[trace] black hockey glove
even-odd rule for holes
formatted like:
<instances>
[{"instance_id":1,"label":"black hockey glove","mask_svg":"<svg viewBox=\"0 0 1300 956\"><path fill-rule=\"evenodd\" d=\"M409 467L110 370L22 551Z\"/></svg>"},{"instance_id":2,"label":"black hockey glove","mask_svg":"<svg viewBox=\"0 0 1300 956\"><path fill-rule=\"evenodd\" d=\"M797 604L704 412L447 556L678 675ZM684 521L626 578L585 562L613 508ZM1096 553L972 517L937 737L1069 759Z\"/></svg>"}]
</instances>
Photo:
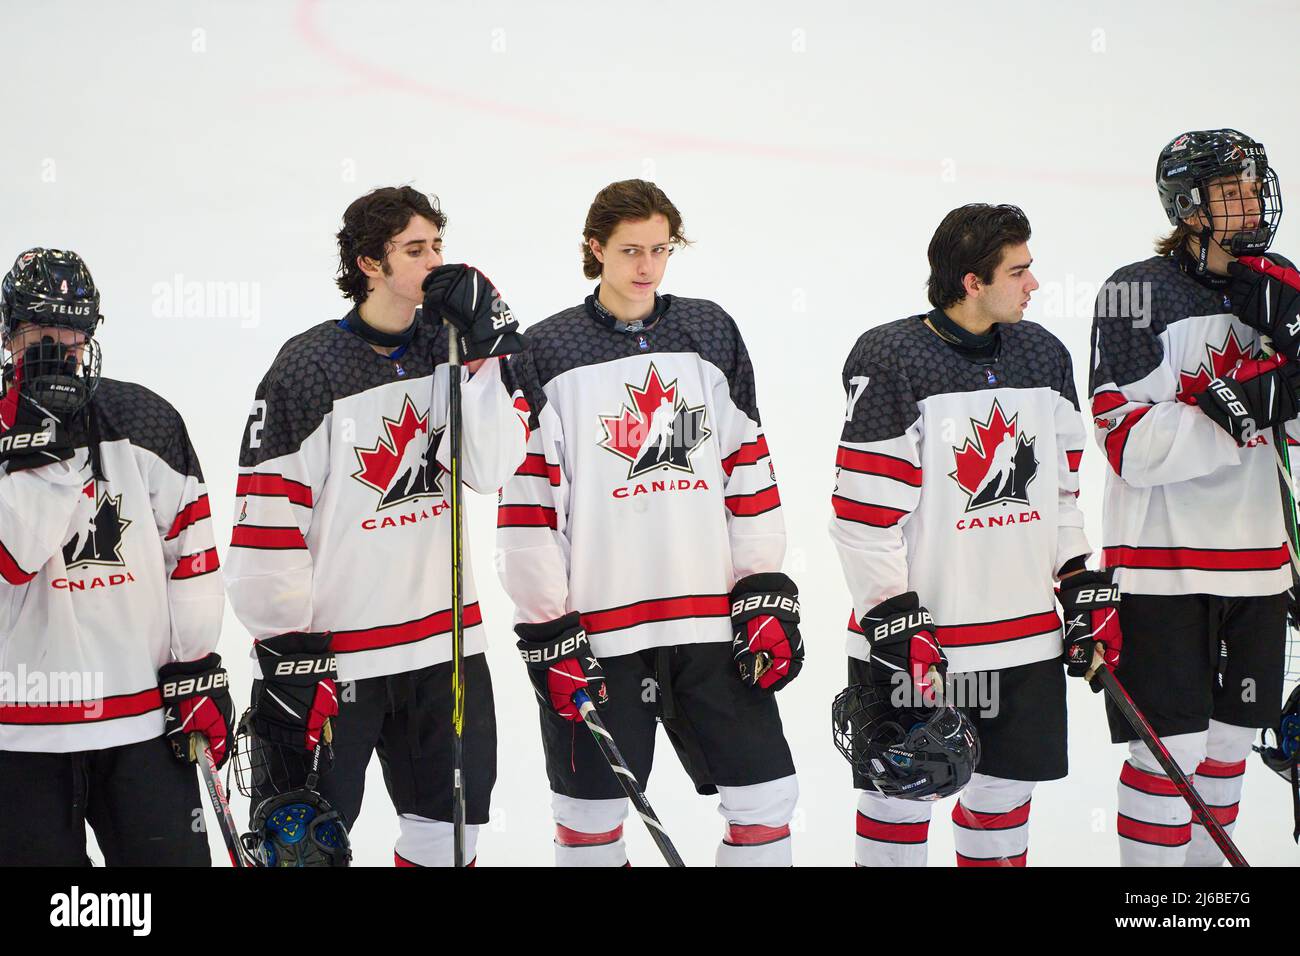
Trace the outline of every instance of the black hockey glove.
<instances>
[{"instance_id":1,"label":"black hockey glove","mask_svg":"<svg viewBox=\"0 0 1300 956\"><path fill-rule=\"evenodd\" d=\"M1118 613L1120 594L1118 587L1112 583L1113 570L1085 570L1062 580L1057 593L1064 615L1065 662L1068 676L1084 677L1092 667L1095 643L1103 644L1104 664L1113 671L1119 662L1122 644ZM1100 683L1094 681L1090 685L1095 693L1102 689Z\"/></svg>"},{"instance_id":2,"label":"black hockey glove","mask_svg":"<svg viewBox=\"0 0 1300 956\"><path fill-rule=\"evenodd\" d=\"M339 714L336 659L330 647L332 634L328 632L310 633L292 632L261 640L254 647L263 678L255 688L251 721L254 735L271 742L298 746L312 752L321 740L328 744L332 735L330 721Z\"/></svg>"},{"instance_id":3,"label":"black hockey glove","mask_svg":"<svg viewBox=\"0 0 1300 956\"><path fill-rule=\"evenodd\" d=\"M577 612L572 612L559 619L543 623L517 623L514 629L519 638L517 647L528 669L528 675L540 700L554 708L561 718L577 722L583 720L573 696L579 691L585 691L596 707L603 707L608 699L602 666L591 650L588 639Z\"/></svg>"},{"instance_id":4,"label":"black hockey glove","mask_svg":"<svg viewBox=\"0 0 1300 956\"><path fill-rule=\"evenodd\" d=\"M776 692L794 680L803 666L804 648L799 628L800 610L798 590L793 581L781 572L750 574L736 583L730 594L733 656L744 684Z\"/></svg>"},{"instance_id":5,"label":"black hockey glove","mask_svg":"<svg viewBox=\"0 0 1300 956\"><path fill-rule=\"evenodd\" d=\"M870 647L870 667L876 683L895 684L899 674L907 675L906 685L920 693L924 702L934 700L929 673L933 668L941 679L947 675L947 659L935 636L935 627L929 611L920 605L916 592L906 592L880 603L865 614L860 625Z\"/></svg>"},{"instance_id":6,"label":"black hockey glove","mask_svg":"<svg viewBox=\"0 0 1300 956\"><path fill-rule=\"evenodd\" d=\"M1300 388L1300 366L1288 361L1280 352L1266 359L1244 359L1221 378L1214 379L1206 390L1191 397L1198 407L1241 445L1273 425L1286 422L1295 417L1299 407L1297 392Z\"/></svg>"},{"instance_id":7,"label":"black hockey glove","mask_svg":"<svg viewBox=\"0 0 1300 956\"><path fill-rule=\"evenodd\" d=\"M6 380L3 395L0 395L0 462L12 473L71 458L74 453L75 443L70 431L58 416L37 404L23 389L23 358L19 357L14 364L11 378ZM39 352L41 346L32 346L26 352Z\"/></svg>"},{"instance_id":8,"label":"black hockey glove","mask_svg":"<svg viewBox=\"0 0 1300 956\"><path fill-rule=\"evenodd\" d=\"M1228 264L1230 279L1229 292L1233 312L1246 324L1270 337L1275 350L1285 355L1292 361L1300 360L1300 273L1296 269L1277 264L1264 257L1246 256Z\"/></svg>"},{"instance_id":9,"label":"black hockey glove","mask_svg":"<svg viewBox=\"0 0 1300 956\"><path fill-rule=\"evenodd\" d=\"M233 751L234 706L229 690L229 679L218 654L212 653L198 661L166 663L159 671L159 681L164 710L165 737L177 759L183 762L197 761L199 755L190 745L191 735L201 734L216 766L220 768Z\"/></svg>"},{"instance_id":10,"label":"black hockey glove","mask_svg":"<svg viewBox=\"0 0 1300 956\"><path fill-rule=\"evenodd\" d=\"M436 323L446 318L462 336L464 351L463 359L468 361L512 354L523 350L523 340L512 312L490 280L476 268L462 264L449 264L435 269L424 280L423 314Z\"/></svg>"}]
</instances>

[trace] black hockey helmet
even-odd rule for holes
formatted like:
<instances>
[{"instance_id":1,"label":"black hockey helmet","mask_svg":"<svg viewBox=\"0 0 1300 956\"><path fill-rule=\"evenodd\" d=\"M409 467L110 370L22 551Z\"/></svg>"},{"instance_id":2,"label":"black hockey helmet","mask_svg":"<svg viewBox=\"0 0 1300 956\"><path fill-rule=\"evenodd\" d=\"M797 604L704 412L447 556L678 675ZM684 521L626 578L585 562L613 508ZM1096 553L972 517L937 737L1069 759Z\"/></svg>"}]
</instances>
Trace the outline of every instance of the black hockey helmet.
<instances>
[{"instance_id":1,"label":"black hockey helmet","mask_svg":"<svg viewBox=\"0 0 1300 956\"><path fill-rule=\"evenodd\" d=\"M1282 708L1277 727L1272 729L1274 744L1270 746L1268 742L1269 729L1261 731L1261 743L1253 748L1259 754L1266 765L1290 784L1292 793L1294 828L1292 837L1300 843L1300 686L1296 686Z\"/></svg>"},{"instance_id":2,"label":"black hockey helmet","mask_svg":"<svg viewBox=\"0 0 1300 956\"><path fill-rule=\"evenodd\" d=\"M1235 177L1242 183L1258 183L1259 222L1255 228L1239 231L1223 239L1221 246L1233 256L1260 255L1268 249L1276 233L1282 211L1280 188L1276 174L1269 164L1264 146L1240 131L1224 129L1185 132L1163 147L1157 162L1156 183L1163 207L1171 225L1176 226L1202 211L1208 224L1201 231L1201 268L1204 269L1207 240L1213 237L1218 224L1230 215L1242 215L1229 210L1225 200L1213 201L1208 186L1212 181Z\"/></svg>"},{"instance_id":3,"label":"black hockey helmet","mask_svg":"<svg viewBox=\"0 0 1300 956\"><path fill-rule=\"evenodd\" d=\"M897 708L890 699L890 684L857 684L849 686L836 697L832 707L833 735L835 746L861 776L883 795L915 800L936 800L957 793L969 782L980 758L980 746L977 731L967 716L955 707L943 705Z\"/></svg>"},{"instance_id":4,"label":"black hockey helmet","mask_svg":"<svg viewBox=\"0 0 1300 956\"><path fill-rule=\"evenodd\" d=\"M101 367L100 352L93 335L101 320L99 295L87 266L76 253L54 249L32 248L19 255L9 273L0 282L0 332L9 355L3 373L5 389L18 382L21 397L45 410L64 416L76 412L90 402L99 384ZM75 337L50 334L18 344L13 340L21 323L81 334Z\"/></svg>"},{"instance_id":5,"label":"black hockey helmet","mask_svg":"<svg viewBox=\"0 0 1300 956\"><path fill-rule=\"evenodd\" d=\"M346 826L339 812L333 809L326 799L314 790L301 789L269 797L258 803L252 815L251 831L242 837L243 845L251 857L262 867L347 867L351 860L351 850Z\"/></svg>"}]
</instances>

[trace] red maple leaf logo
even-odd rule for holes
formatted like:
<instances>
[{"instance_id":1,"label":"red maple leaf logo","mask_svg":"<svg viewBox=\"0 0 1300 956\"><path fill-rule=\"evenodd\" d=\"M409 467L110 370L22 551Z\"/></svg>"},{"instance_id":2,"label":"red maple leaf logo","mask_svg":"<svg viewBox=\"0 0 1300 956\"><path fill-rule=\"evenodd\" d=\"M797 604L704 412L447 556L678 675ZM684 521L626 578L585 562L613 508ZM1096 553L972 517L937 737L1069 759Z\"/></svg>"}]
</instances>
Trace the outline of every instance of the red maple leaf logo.
<instances>
[{"instance_id":1,"label":"red maple leaf logo","mask_svg":"<svg viewBox=\"0 0 1300 956\"><path fill-rule=\"evenodd\" d=\"M980 423L971 418L971 423L974 428L975 440L965 439L961 448L955 451L956 469L951 475L968 494L973 495L979 491L989 471L994 452L1004 440L1015 441L1017 414L1008 421L995 398L988 423Z\"/></svg>"},{"instance_id":2,"label":"red maple leaf logo","mask_svg":"<svg viewBox=\"0 0 1300 956\"><path fill-rule=\"evenodd\" d=\"M1207 342L1205 346L1208 363L1202 362L1193 373L1185 371L1180 371L1177 399L1188 402L1191 397L1207 389L1214 378L1221 378L1233 370L1240 361L1251 357L1251 348L1239 342L1234 329L1230 329L1221 349L1217 349Z\"/></svg>"},{"instance_id":3,"label":"red maple leaf logo","mask_svg":"<svg viewBox=\"0 0 1300 956\"><path fill-rule=\"evenodd\" d=\"M619 456L634 463L649 434L656 412L662 417L666 412L660 410L666 403L669 420L676 406L677 392L677 379L665 386L661 381L656 367L651 363L644 386L640 390L629 383L626 387L632 402L632 407L622 406L617 416L600 416L600 421L606 436L598 443Z\"/></svg>"},{"instance_id":4,"label":"red maple leaf logo","mask_svg":"<svg viewBox=\"0 0 1300 956\"><path fill-rule=\"evenodd\" d=\"M418 415L412 403L410 397L406 395L401 412L396 420L382 419L387 438L380 437L372 449L357 448L356 453L360 469L351 476L382 494L387 491L403 460L409 444L417 433L428 433L428 414Z\"/></svg>"}]
</instances>

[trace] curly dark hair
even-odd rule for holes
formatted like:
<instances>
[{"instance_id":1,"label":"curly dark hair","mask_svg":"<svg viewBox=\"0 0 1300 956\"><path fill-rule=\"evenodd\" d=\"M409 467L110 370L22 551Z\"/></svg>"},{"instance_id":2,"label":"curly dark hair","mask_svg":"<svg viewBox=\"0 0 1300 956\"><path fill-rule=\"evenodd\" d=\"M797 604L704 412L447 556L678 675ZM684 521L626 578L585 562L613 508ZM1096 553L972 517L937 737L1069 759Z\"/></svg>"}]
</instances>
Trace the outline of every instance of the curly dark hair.
<instances>
[{"instance_id":1,"label":"curly dark hair","mask_svg":"<svg viewBox=\"0 0 1300 956\"><path fill-rule=\"evenodd\" d=\"M1002 260L1005 246L1026 243L1031 235L1030 223L1021 208L1010 204L994 205L975 203L958 207L947 214L932 237L928 250L931 271L927 284L929 301L937 308L946 308L964 299L966 294L963 282L965 275L973 272L983 283L991 283Z\"/></svg>"},{"instance_id":2,"label":"curly dark hair","mask_svg":"<svg viewBox=\"0 0 1300 956\"><path fill-rule=\"evenodd\" d=\"M588 240L594 238L603 246L621 222L647 220L658 214L664 215L668 222L671 242L677 245L689 245L682 229L682 216L662 190L654 183L638 179L614 182L603 188L596 196L589 210L584 227L582 249L584 274L589 280L601 277L602 265L591 250Z\"/></svg>"},{"instance_id":3,"label":"curly dark hair","mask_svg":"<svg viewBox=\"0 0 1300 956\"><path fill-rule=\"evenodd\" d=\"M437 196L426 195L410 186L378 188L352 202L344 213L342 229L337 233L339 261L336 283L345 296L359 305L366 300L369 293L367 277L357 264L357 257L364 257L385 262L390 241L405 229L413 216L420 216L434 223L442 233L445 229L448 217L441 211Z\"/></svg>"}]
</instances>

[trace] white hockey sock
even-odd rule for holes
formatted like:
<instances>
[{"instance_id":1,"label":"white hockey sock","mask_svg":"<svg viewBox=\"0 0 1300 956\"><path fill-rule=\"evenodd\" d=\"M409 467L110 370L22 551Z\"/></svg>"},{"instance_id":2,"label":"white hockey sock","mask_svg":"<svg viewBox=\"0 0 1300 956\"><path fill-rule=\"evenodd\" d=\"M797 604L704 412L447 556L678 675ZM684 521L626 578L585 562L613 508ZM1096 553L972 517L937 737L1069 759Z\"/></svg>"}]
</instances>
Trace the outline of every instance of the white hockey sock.
<instances>
[{"instance_id":1,"label":"white hockey sock","mask_svg":"<svg viewBox=\"0 0 1300 956\"><path fill-rule=\"evenodd\" d=\"M1256 731L1211 720L1208 735L1206 757L1197 768L1195 783L1198 792L1229 835L1233 833L1239 809L1246 765ZM1222 866L1226 859L1205 828L1194 819L1191 828L1191 840L1184 866Z\"/></svg>"},{"instance_id":2,"label":"white hockey sock","mask_svg":"<svg viewBox=\"0 0 1300 956\"><path fill-rule=\"evenodd\" d=\"M954 841L958 867L1025 866L1027 861L1028 826L1034 782L1006 779L975 773L953 807Z\"/></svg>"},{"instance_id":3,"label":"white hockey sock","mask_svg":"<svg viewBox=\"0 0 1300 956\"><path fill-rule=\"evenodd\" d=\"M552 804L556 824L555 857L557 867L623 867L629 865L621 825L627 814L627 799L584 800L553 793Z\"/></svg>"},{"instance_id":4,"label":"white hockey sock","mask_svg":"<svg viewBox=\"0 0 1300 956\"><path fill-rule=\"evenodd\" d=\"M396 867L452 867L454 860L454 828L452 823L434 820L411 814L399 814L400 833L395 846L394 863ZM474 866L476 859L476 843L479 826L467 824L465 828L465 856L468 866Z\"/></svg>"},{"instance_id":5,"label":"white hockey sock","mask_svg":"<svg viewBox=\"0 0 1300 956\"><path fill-rule=\"evenodd\" d=\"M727 821L727 828L716 854L716 865L720 867L741 866L763 866L788 867L793 865L792 846L789 823L798 800L798 788L795 775L742 787L719 786L719 811Z\"/></svg>"},{"instance_id":6,"label":"white hockey sock","mask_svg":"<svg viewBox=\"0 0 1300 956\"><path fill-rule=\"evenodd\" d=\"M857 867L923 867L927 866L928 830L933 804L929 802L891 798L869 791L862 791L859 796L856 820L855 858Z\"/></svg>"},{"instance_id":7,"label":"white hockey sock","mask_svg":"<svg viewBox=\"0 0 1300 956\"><path fill-rule=\"evenodd\" d=\"M1119 777L1117 827L1122 866L1182 866L1191 837L1191 809L1173 783L1161 770L1145 744L1135 740L1129 745L1131 756L1122 769ZM1163 742L1180 769L1190 776L1204 756L1207 735L1203 732L1166 737Z\"/></svg>"}]
</instances>

